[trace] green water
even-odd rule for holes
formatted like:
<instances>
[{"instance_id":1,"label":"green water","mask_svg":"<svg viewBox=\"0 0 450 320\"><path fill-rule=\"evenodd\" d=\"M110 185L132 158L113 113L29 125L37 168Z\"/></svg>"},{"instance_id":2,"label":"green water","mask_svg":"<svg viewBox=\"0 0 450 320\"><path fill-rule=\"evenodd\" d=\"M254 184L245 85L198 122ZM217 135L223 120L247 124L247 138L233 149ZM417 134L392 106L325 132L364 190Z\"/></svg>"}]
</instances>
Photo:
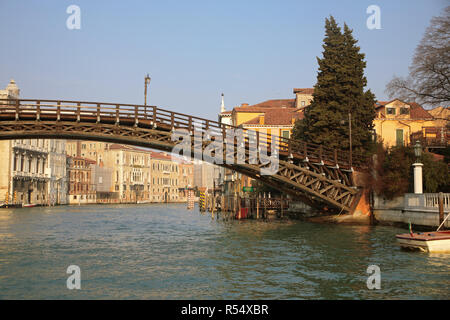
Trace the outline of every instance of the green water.
<instances>
[{"instance_id":1,"label":"green water","mask_svg":"<svg viewBox=\"0 0 450 320\"><path fill-rule=\"evenodd\" d=\"M209 215L201 215L197 210L187 211L185 204L152 205L95 206L67 206L0 210L0 299L419 299L450 299L450 255L436 255L401 251L395 244L395 235L406 230L389 227L348 226L317 224L295 221L230 221L212 220ZM67 275L66 270L69 265L78 265L81 270L81 290L69 290L66 286ZM368 290L366 283L368 276L366 272L368 265L378 265L381 270L381 290Z\"/></svg>"}]
</instances>

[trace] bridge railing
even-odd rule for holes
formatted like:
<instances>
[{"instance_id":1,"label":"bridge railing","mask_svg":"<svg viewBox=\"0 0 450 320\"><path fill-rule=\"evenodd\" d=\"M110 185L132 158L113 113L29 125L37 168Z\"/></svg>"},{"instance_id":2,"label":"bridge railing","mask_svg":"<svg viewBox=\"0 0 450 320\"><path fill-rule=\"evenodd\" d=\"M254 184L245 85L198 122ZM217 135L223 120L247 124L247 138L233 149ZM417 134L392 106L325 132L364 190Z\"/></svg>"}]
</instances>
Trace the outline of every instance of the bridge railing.
<instances>
[{"instance_id":1,"label":"bridge railing","mask_svg":"<svg viewBox=\"0 0 450 320\"><path fill-rule=\"evenodd\" d=\"M270 154L272 143L276 144L278 152L285 157L307 159L314 162L345 168L366 166L365 157L352 155L347 151L333 149L325 146L263 133L236 127L215 121L163 109L153 106L113 103L76 101L57 100L13 99L0 99L0 119L18 120L75 121L81 121L111 123L126 125L158 127L168 131L176 129L186 129L190 132L199 131L205 133L209 130L217 134L222 134L224 138L226 129L240 129L244 131L245 142L247 149L250 144L250 132L255 135L260 148L267 148L268 154Z\"/></svg>"}]
</instances>

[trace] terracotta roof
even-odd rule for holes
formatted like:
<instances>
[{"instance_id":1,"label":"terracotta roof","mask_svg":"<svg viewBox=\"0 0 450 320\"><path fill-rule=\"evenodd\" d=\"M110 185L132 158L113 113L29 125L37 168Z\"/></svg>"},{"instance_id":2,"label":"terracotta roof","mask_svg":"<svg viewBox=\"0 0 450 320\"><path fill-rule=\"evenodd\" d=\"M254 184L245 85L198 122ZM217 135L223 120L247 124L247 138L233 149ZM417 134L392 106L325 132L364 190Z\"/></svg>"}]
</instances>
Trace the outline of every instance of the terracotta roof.
<instances>
[{"instance_id":1,"label":"terracotta roof","mask_svg":"<svg viewBox=\"0 0 450 320\"><path fill-rule=\"evenodd\" d=\"M232 111L225 111L223 112L219 113L222 115L228 115L232 113Z\"/></svg>"},{"instance_id":2,"label":"terracotta roof","mask_svg":"<svg viewBox=\"0 0 450 320\"><path fill-rule=\"evenodd\" d=\"M233 110L240 112L260 112L265 110L263 109L272 108L295 108L295 99L278 99L276 100L269 100L253 105L248 106L236 107Z\"/></svg>"},{"instance_id":3,"label":"terracotta roof","mask_svg":"<svg viewBox=\"0 0 450 320\"><path fill-rule=\"evenodd\" d=\"M264 114L264 125L292 125L292 119L303 119L304 115L303 113L297 109L289 108L284 109L274 108L267 109L263 112ZM244 125L260 125L259 116L258 116L242 124Z\"/></svg>"},{"instance_id":4,"label":"terracotta roof","mask_svg":"<svg viewBox=\"0 0 450 320\"><path fill-rule=\"evenodd\" d=\"M293 91L294 95L296 93L306 94L310 94L311 96L314 92L314 88L294 88Z\"/></svg>"},{"instance_id":5,"label":"terracotta roof","mask_svg":"<svg viewBox=\"0 0 450 320\"><path fill-rule=\"evenodd\" d=\"M375 105L376 107L380 107L384 106L389 103L393 101L393 100L391 101L376 101Z\"/></svg>"},{"instance_id":6,"label":"terracotta roof","mask_svg":"<svg viewBox=\"0 0 450 320\"><path fill-rule=\"evenodd\" d=\"M410 106L410 118L415 119L432 119L433 117L431 114L426 111L423 107L418 104L414 102L408 103Z\"/></svg>"},{"instance_id":7,"label":"terracotta roof","mask_svg":"<svg viewBox=\"0 0 450 320\"><path fill-rule=\"evenodd\" d=\"M172 161L172 157L171 155L159 152L156 152L152 151L151 154L151 158L154 159L161 160L165 160Z\"/></svg>"}]
</instances>

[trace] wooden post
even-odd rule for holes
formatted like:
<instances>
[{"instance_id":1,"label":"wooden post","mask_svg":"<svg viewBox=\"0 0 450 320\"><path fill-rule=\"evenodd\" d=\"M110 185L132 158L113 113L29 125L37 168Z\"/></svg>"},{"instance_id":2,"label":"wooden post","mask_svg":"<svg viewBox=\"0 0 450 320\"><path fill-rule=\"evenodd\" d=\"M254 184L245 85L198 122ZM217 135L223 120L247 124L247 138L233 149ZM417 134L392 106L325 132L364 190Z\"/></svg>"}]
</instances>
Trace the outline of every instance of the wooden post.
<instances>
[{"instance_id":1,"label":"wooden post","mask_svg":"<svg viewBox=\"0 0 450 320\"><path fill-rule=\"evenodd\" d=\"M238 207L237 205L238 211L238 219L241 219L241 199L239 195L237 197Z\"/></svg>"},{"instance_id":2,"label":"wooden post","mask_svg":"<svg viewBox=\"0 0 450 320\"><path fill-rule=\"evenodd\" d=\"M280 203L281 205L281 217L282 219L284 215L283 200L283 195L281 195Z\"/></svg>"},{"instance_id":3,"label":"wooden post","mask_svg":"<svg viewBox=\"0 0 450 320\"><path fill-rule=\"evenodd\" d=\"M135 124L134 124L136 128L138 125L138 106L135 106L135 116L134 114L135 120Z\"/></svg>"},{"instance_id":4,"label":"wooden post","mask_svg":"<svg viewBox=\"0 0 450 320\"><path fill-rule=\"evenodd\" d=\"M267 208L265 196L263 200L264 204L264 214L263 215L265 219L267 216Z\"/></svg>"},{"instance_id":5,"label":"wooden post","mask_svg":"<svg viewBox=\"0 0 450 320\"><path fill-rule=\"evenodd\" d=\"M216 203L216 199L214 195L212 197L212 219L214 219L214 215Z\"/></svg>"},{"instance_id":6,"label":"wooden post","mask_svg":"<svg viewBox=\"0 0 450 320\"><path fill-rule=\"evenodd\" d=\"M256 211L257 219L259 219L259 206L260 200L260 196L259 193L256 199Z\"/></svg>"},{"instance_id":7,"label":"wooden post","mask_svg":"<svg viewBox=\"0 0 450 320\"><path fill-rule=\"evenodd\" d=\"M99 123L100 123L100 104L97 104L97 118L96 122Z\"/></svg>"},{"instance_id":8,"label":"wooden post","mask_svg":"<svg viewBox=\"0 0 450 320\"><path fill-rule=\"evenodd\" d=\"M81 111L80 102L78 102L77 105L77 122L80 122L81 115Z\"/></svg>"},{"instance_id":9,"label":"wooden post","mask_svg":"<svg viewBox=\"0 0 450 320\"><path fill-rule=\"evenodd\" d=\"M37 121L40 121L40 116L41 112L40 105L40 101L37 101L36 103L37 107L37 111L36 118Z\"/></svg>"},{"instance_id":10,"label":"wooden post","mask_svg":"<svg viewBox=\"0 0 450 320\"><path fill-rule=\"evenodd\" d=\"M57 101L57 119L55 120L60 121L61 104L61 102L59 101Z\"/></svg>"},{"instance_id":11,"label":"wooden post","mask_svg":"<svg viewBox=\"0 0 450 320\"><path fill-rule=\"evenodd\" d=\"M443 223L444 219L444 214L443 197L443 193L441 192L440 191L438 196L439 212L439 225L441 225Z\"/></svg>"},{"instance_id":12,"label":"wooden post","mask_svg":"<svg viewBox=\"0 0 450 320\"><path fill-rule=\"evenodd\" d=\"M19 101L17 98L16 102L15 111L15 120L18 121L19 119Z\"/></svg>"}]
</instances>

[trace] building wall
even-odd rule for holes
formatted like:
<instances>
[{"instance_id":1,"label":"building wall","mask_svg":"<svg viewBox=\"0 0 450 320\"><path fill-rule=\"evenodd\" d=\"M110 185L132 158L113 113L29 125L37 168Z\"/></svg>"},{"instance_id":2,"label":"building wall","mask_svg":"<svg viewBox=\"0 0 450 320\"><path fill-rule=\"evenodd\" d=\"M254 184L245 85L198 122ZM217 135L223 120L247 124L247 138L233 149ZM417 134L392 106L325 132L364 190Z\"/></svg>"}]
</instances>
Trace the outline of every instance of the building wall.
<instances>
[{"instance_id":1,"label":"building wall","mask_svg":"<svg viewBox=\"0 0 450 320\"><path fill-rule=\"evenodd\" d=\"M11 177L10 173L11 153L12 155L11 148L11 141L7 140L2 140L0 143L0 166L3 168L0 171L0 203L4 203L7 196L9 200L8 192L10 192L10 182Z\"/></svg>"},{"instance_id":2,"label":"building wall","mask_svg":"<svg viewBox=\"0 0 450 320\"><path fill-rule=\"evenodd\" d=\"M199 162L194 164L194 186L200 188L202 187L211 190L215 187L219 187L220 181L219 176L222 172L221 168L207 162Z\"/></svg>"},{"instance_id":3,"label":"building wall","mask_svg":"<svg viewBox=\"0 0 450 320\"><path fill-rule=\"evenodd\" d=\"M50 180L48 184L48 191L50 204L66 204L67 202L68 185L66 165L66 140L57 140L53 139L48 141L48 171L50 174Z\"/></svg>"},{"instance_id":4,"label":"building wall","mask_svg":"<svg viewBox=\"0 0 450 320\"><path fill-rule=\"evenodd\" d=\"M80 140L68 140L66 143L66 151L67 155L75 157L76 156L85 157L94 160L98 163L103 162L104 154L110 144L103 142L92 141Z\"/></svg>"},{"instance_id":5,"label":"building wall","mask_svg":"<svg viewBox=\"0 0 450 320\"><path fill-rule=\"evenodd\" d=\"M49 140L37 139L25 139L21 140L12 140L10 143L9 154L10 152L9 173L9 195L10 199L9 203L20 204L35 204L46 205L50 204L50 200L49 196L50 192L49 183L51 176L48 163L49 159Z\"/></svg>"},{"instance_id":6,"label":"building wall","mask_svg":"<svg viewBox=\"0 0 450 320\"><path fill-rule=\"evenodd\" d=\"M95 185L92 180L92 170L91 166L96 163L89 159L84 158L80 157L71 157L68 162L69 188L68 200L69 204L83 204L96 203L96 194Z\"/></svg>"},{"instance_id":7,"label":"building wall","mask_svg":"<svg viewBox=\"0 0 450 320\"><path fill-rule=\"evenodd\" d=\"M312 94L306 94L297 92L296 95L296 107L299 108L303 108L311 104L313 98Z\"/></svg>"},{"instance_id":8,"label":"building wall","mask_svg":"<svg viewBox=\"0 0 450 320\"><path fill-rule=\"evenodd\" d=\"M194 187L194 167L192 163L189 163L183 162L179 164L179 176L178 180L179 186L179 201L187 201L188 191L188 189L190 189Z\"/></svg>"},{"instance_id":9,"label":"building wall","mask_svg":"<svg viewBox=\"0 0 450 320\"><path fill-rule=\"evenodd\" d=\"M113 145L107 150L105 150L103 160L104 166L112 168L112 178L113 192L118 192L120 201L123 202L145 202L151 200L151 158L150 151L140 150L134 147Z\"/></svg>"},{"instance_id":10,"label":"building wall","mask_svg":"<svg viewBox=\"0 0 450 320\"><path fill-rule=\"evenodd\" d=\"M179 178L180 171L179 164L171 159L171 157L167 155L159 153L152 153L152 160L151 158L152 166L152 202L178 202L182 200L179 194L179 189L181 186Z\"/></svg>"},{"instance_id":11,"label":"building wall","mask_svg":"<svg viewBox=\"0 0 450 320\"><path fill-rule=\"evenodd\" d=\"M442 125L441 121L430 118L419 118L411 116L411 109L410 105L399 100L395 100L382 107L377 109L377 115L374 121L374 129L378 139L382 139L383 143L386 147L396 146L400 144L400 141L403 141L403 145L408 145L411 143L410 139L410 135L415 132L422 131L422 127L430 126L433 127Z\"/></svg>"}]
</instances>

